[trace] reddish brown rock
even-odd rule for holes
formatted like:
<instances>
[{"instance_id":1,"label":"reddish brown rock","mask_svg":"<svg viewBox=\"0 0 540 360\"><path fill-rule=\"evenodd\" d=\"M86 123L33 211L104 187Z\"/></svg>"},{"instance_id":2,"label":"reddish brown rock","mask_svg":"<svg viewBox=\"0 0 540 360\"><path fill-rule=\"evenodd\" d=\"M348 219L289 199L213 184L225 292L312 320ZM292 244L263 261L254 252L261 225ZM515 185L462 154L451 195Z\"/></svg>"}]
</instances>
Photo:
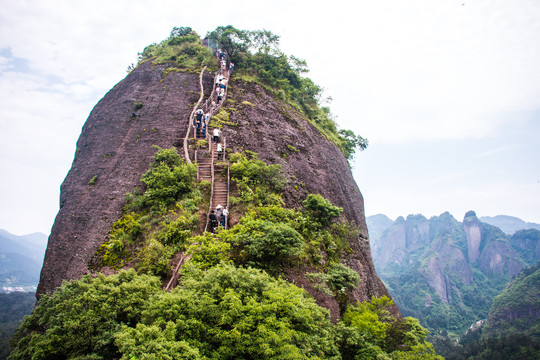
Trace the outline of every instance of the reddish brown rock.
<instances>
[{"instance_id":1,"label":"reddish brown rock","mask_svg":"<svg viewBox=\"0 0 540 360\"><path fill-rule=\"evenodd\" d=\"M193 105L198 99L200 90L198 73L170 72L163 78L164 66L153 66L150 61L140 65L104 96L91 112L82 130L72 166L61 187L60 208L51 232L38 287L38 294L53 291L64 280L75 279L88 272L88 262L106 238L112 225L120 216L125 201L124 195L140 185L139 179L148 168L155 151L154 145L166 148L181 144ZM95 176L95 184L89 184ZM143 103L139 109L137 103Z\"/></svg>"},{"instance_id":2,"label":"reddish brown rock","mask_svg":"<svg viewBox=\"0 0 540 360\"><path fill-rule=\"evenodd\" d=\"M65 279L75 279L88 272L88 263L99 247L106 240L112 224L120 217L125 194L140 185L139 179L148 168L155 150L153 144L164 148L181 147L189 116L199 96L199 77L196 73L170 72L163 78L165 66L153 66L149 61L139 66L109 92L94 108L82 130L73 164L61 188L60 209L51 233L37 294L52 292ZM270 95L261 86L234 80L229 83L228 97L224 105L234 126L227 126L223 132L227 140L227 146L235 151L250 150L258 153L260 158L270 164L280 164L289 182L282 196L289 207L298 207L309 193L319 193L344 210L343 217L356 224L361 230L361 234L352 244L353 252L343 259L344 263L358 272L361 278L360 287L349 295L356 301L369 300L373 296L389 295L375 272L371 257L362 196L353 178L347 162L339 149L322 135L300 112ZM331 309L334 320L338 316L335 300L317 292L299 271L289 273L289 278L314 296L320 304ZM204 80L207 95L210 90L212 76L207 73ZM399 311L395 307L394 311L399 317ZM143 103L138 110L137 102Z\"/></svg>"}]
</instances>

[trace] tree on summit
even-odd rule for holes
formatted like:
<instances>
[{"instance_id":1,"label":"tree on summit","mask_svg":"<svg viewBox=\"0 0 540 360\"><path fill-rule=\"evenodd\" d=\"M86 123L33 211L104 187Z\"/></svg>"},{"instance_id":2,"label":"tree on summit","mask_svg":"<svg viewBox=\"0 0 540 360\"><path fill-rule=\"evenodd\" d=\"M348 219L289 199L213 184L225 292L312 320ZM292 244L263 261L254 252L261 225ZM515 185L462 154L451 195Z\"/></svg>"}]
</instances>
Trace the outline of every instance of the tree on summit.
<instances>
[{"instance_id":1,"label":"tree on summit","mask_svg":"<svg viewBox=\"0 0 540 360\"><path fill-rule=\"evenodd\" d=\"M354 134L354 132L350 130L343 129L339 130L339 134L342 140L342 145L341 147L347 160L350 160L354 155L357 148L361 151L365 150L368 145L368 140L364 138L359 135Z\"/></svg>"},{"instance_id":2,"label":"tree on summit","mask_svg":"<svg viewBox=\"0 0 540 360\"><path fill-rule=\"evenodd\" d=\"M252 31L246 30L241 30L237 29L231 25L217 27L214 31L207 33L207 38L217 41L220 44L221 48L227 52L230 58L234 59L240 52L246 52L250 51L278 56L282 55L278 46L280 37L281 36L273 34L270 30L256 30Z\"/></svg>"},{"instance_id":3,"label":"tree on summit","mask_svg":"<svg viewBox=\"0 0 540 360\"><path fill-rule=\"evenodd\" d=\"M173 27L172 31L171 31L169 39L171 39L175 37L179 37L186 36L192 34L193 31L191 27Z\"/></svg>"},{"instance_id":4,"label":"tree on summit","mask_svg":"<svg viewBox=\"0 0 540 360\"><path fill-rule=\"evenodd\" d=\"M249 48L250 42L251 42L248 34L249 32L245 30L241 30L237 29L231 25L226 26L219 26L213 31L207 34L207 36L209 39L218 41L222 49L226 51L230 58L232 58L239 52L246 52Z\"/></svg>"}]
</instances>

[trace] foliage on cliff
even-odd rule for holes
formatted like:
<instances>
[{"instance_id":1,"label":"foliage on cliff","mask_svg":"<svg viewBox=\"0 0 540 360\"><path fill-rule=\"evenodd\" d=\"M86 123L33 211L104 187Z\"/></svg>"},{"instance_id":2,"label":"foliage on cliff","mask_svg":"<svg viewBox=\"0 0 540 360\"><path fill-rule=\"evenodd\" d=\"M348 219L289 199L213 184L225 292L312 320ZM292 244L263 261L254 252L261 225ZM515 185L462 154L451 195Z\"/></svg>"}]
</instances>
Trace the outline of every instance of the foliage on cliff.
<instances>
[{"instance_id":1,"label":"foliage on cliff","mask_svg":"<svg viewBox=\"0 0 540 360\"><path fill-rule=\"evenodd\" d=\"M197 199L201 200L200 192L190 176L190 168L173 149L158 149L149 170L141 177L146 187L143 193L129 196L124 215L113 227L110 239L120 243L119 248L127 248L130 259L117 265L134 268L109 276L99 275L65 283L51 295L44 295L33 314L25 319L13 341L14 349L9 359L47 359L68 358L91 359L256 359L440 359L425 340L427 332L413 319L402 320L389 316L390 299L384 298L352 305L342 292L359 284L358 274L338 262L356 236L354 226L339 220L341 209L319 195L309 195L301 209L284 208L279 192L284 183L279 166L267 165L253 153L231 155L231 173L237 197L235 211L240 220L232 229L194 237L193 229L181 221L197 210ZM283 267L307 262L319 269L324 283L340 302L346 316L336 325L331 323L328 310L318 306L305 291L281 278ZM172 250L184 251L191 256L181 269L180 285L171 292L162 291L162 271L156 271L156 263L166 267ZM147 257L148 247L160 249L160 257ZM104 243L105 255L111 252L112 241Z\"/></svg>"},{"instance_id":2,"label":"foliage on cliff","mask_svg":"<svg viewBox=\"0 0 540 360\"><path fill-rule=\"evenodd\" d=\"M201 68L205 65L211 66L215 66L212 50L207 47L203 46L200 38L198 34L188 27L175 27L168 38L159 43L155 43L148 46L139 55L139 63L143 61L151 60L157 63L169 63L177 68L182 69L196 70Z\"/></svg>"},{"instance_id":3,"label":"foliage on cliff","mask_svg":"<svg viewBox=\"0 0 540 360\"><path fill-rule=\"evenodd\" d=\"M237 29L230 25L219 27L208 33L205 40L209 42L208 47L204 46L199 36L190 27L175 27L168 38L157 44L148 45L139 56L139 62L151 60L156 63L167 63L175 66L169 70L179 69L190 70L198 69L205 65L214 66L213 52L219 47L229 54L229 60L234 63L235 78L243 81L256 82L264 87L277 98L288 102L304 114L317 129L341 149L347 160L351 160L357 149L364 150L368 145L368 140L356 134L350 130L338 129L329 108L321 105L322 88L303 75L309 71L306 62L293 56L288 56L279 49L279 37L268 30L259 30L251 31Z\"/></svg>"},{"instance_id":4,"label":"foliage on cliff","mask_svg":"<svg viewBox=\"0 0 540 360\"><path fill-rule=\"evenodd\" d=\"M534 266L523 270L519 276L510 283L500 294L495 297L494 301L489 313L488 322L484 332L487 336L494 336L501 333L516 333L534 337L540 341L540 262Z\"/></svg>"},{"instance_id":5,"label":"foliage on cliff","mask_svg":"<svg viewBox=\"0 0 540 360\"><path fill-rule=\"evenodd\" d=\"M45 295L32 315L25 319L13 341L16 346L9 359L107 359L116 358L125 360L140 359L353 359L440 359L424 340L426 333L413 318L401 323L389 316L385 308L391 304L387 298L355 306L341 324L332 325L327 310L320 307L301 289L280 279L276 279L259 270L221 264L204 271L192 269L184 273L182 285L171 292L162 292L159 278L147 275L137 275L134 270L122 271L116 275L93 278L89 276L64 284L51 296ZM369 324L364 324L362 319L369 319Z\"/></svg>"},{"instance_id":6,"label":"foliage on cliff","mask_svg":"<svg viewBox=\"0 0 540 360\"><path fill-rule=\"evenodd\" d=\"M178 252L186 249L190 239L195 233L199 226L198 209L205 204L201 191L205 189L206 184L197 184L195 180L196 169L195 165L189 165L180 157L175 149L158 149L148 171L142 175L141 181L145 186L145 192L127 194L123 216L113 224L108 240L101 246L91 264L91 268L100 269L104 266L108 266L114 269L118 269L130 264L135 267L141 272L163 276L170 271L169 261Z\"/></svg>"}]
</instances>

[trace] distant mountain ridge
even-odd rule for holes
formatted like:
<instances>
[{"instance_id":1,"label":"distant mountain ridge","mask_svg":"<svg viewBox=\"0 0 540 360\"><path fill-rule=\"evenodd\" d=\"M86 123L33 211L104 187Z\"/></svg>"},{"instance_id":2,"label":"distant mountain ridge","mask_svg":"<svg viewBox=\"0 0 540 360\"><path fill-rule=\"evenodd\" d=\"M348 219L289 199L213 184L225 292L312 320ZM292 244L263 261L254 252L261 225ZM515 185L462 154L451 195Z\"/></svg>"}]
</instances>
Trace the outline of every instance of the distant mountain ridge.
<instances>
[{"instance_id":1,"label":"distant mountain ridge","mask_svg":"<svg viewBox=\"0 0 540 360\"><path fill-rule=\"evenodd\" d=\"M47 243L47 235L40 233L36 233L20 236L12 234L7 231L0 229L0 291L4 292L19 288L36 287L39 281L39 276Z\"/></svg>"},{"instance_id":2,"label":"distant mountain ridge","mask_svg":"<svg viewBox=\"0 0 540 360\"><path fill-rule=\"evenodd\" d=\"M495 296L499 294L512 277L517 275L525 266L534 265L540 258L540 231L535 229L519 230L511 236L497 227L481 221L473 210L465 214L463 222L459 222L448 212L428 219L421 214L398 217L394 222L383 214L367 217L366 221L369 229L372 254L377 272L386 285L404 315L416 317L436 334L446 332L458 335L469 325L477 320L486 318Z\"/></svg>"},{"instance_id":3,"label":"distant mountain ridge","mask_svg":"<svg viewBox=\"0 0 540 360\"><path fill-rule=\"evenodd\" d=\"M511 235L520 230L533 229L540 230L540 224L530 222L526 222L516 217L505 215L498 215L493 217L485 216L479 218L479 220L485 223L496 226L506 233Z\"/></svg>"}]
</instances>

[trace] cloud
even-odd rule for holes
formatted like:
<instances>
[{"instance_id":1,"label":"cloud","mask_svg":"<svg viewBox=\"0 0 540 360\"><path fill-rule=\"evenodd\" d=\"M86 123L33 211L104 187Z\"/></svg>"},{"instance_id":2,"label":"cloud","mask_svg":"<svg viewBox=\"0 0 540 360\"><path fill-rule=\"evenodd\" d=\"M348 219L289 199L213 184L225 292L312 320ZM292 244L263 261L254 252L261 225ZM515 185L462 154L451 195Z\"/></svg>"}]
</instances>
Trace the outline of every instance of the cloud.
<instances>
[{"instance_id":1,"label":"cloud","mask_svg":"<svg viewBox=\"0 0 540 360\"><path fill-rule=\"evenodd\" d=\"M341 66L334 66L332 85L335 111L351 127L370 138L385 142L410 141L451 138L480 138L490 136L506 121L493 116L499 112L540 108L540 45L539 32L540 6L533 2L524 2L519 5L498 1L476 1L463 7L457 2L427 2L417 1L394 3L384 2L373 2L354 15L359 28L344 34L350 46L343 52L343 41L337 41L326 61L327 66L331 66L331 58L338 53L344 54L344 61L336 61ZM351 95L356 101L350 101Z\"/></svg>"},{"instance_id":2,"label":"cloud","mask_svg":"<svg viewBox=\"0 0 540 360\"><path fill-rule=\"evenodd\" d=\"M309 76L333 97L332 110L342 128L349 128L370 140L369 153L394 143L405 148L417 142L435 144L446 139L480 139L504 136L503 130L521 123L522 115L540 108L540 8L536 0L523 0L517 3L500 0L474 0L462 7L462 1L398 0L322 2L277 0L266 8L253 1L209 1L205 2L101 0L88 2L27 0L3 2L0 14L0 105L2 109L0 143L2 168L9 172L31 176L31 162L36 167L49 166L51 171L40 175L47 184L47 197L54 199L58 194L58 185L70 166L77 137L90 110L102 96L125 76L127 66L136 61L138 52L148 45L166 38L173 26L190 26L202 35L217 26L230 24L243 29L268 29L281 36L282 49L287 53L306 59L311 69ZM16 202L34 204L39 193L35 184L23 182L18 176L3 188L20 195ZM394 200L383 201L389 210L414 199L400 191L399 174L383 173L395 182L376 180L396 190ZM23 225L24 209L19 212L4 210L0 217ZM488 150L471 153L482 158L507 152L495 146ZM57 200L50 202L50 213L57 210ZM530 132L539 132L538 125L530 125ZM23 184L34 189L30 192L16 184ZM419 174L430 170L418 167ZM443 174L439 174L440 183L445 183ZM367 199L375 197L364 191ZM426 192L425 207L430 197Z\"/></svg>"}]
</instances>

